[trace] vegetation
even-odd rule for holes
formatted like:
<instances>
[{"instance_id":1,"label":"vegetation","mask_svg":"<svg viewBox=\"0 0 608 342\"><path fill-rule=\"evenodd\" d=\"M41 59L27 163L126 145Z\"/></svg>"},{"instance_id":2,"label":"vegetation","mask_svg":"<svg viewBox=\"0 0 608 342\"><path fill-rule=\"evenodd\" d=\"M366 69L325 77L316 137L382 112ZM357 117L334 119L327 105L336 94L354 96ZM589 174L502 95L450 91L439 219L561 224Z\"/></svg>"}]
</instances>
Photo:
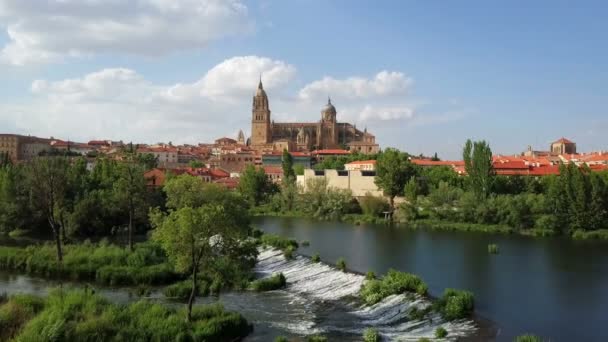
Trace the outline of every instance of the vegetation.
<instances>
[{"instance_id":1,"label":"vegetation","mask_svg":"<svg viewBox=\"0 0 608 342\"><path fill-rule=\"evenodd\" d=\"M295 250L300 246L297 241L293 239L289 239L275 234L269 234L267 233L262 235L260 240L263 245L272 247L277 249L284 250L291 248Z\"/></svg>"},{"instance_id":2,"label":"vegetation","mask_svg":"<svg viewBox=\"0 0 608 342\"><path fill-rule=\"evenodd\" d=\"M377 279L376 274L372 271L368 271L365 276L365 279L368 280L373 280Z\"/></svg>"},{"instance_id":3,"label":"vegetation","mask_svg":"<svg viewBox=\"0 0 608 342\"><path fill-rule=\"evenodd\" d=\"M255 291L259 292L277 290L285 287L287 285L285 276L281 273L272 276L268 278L259 279L251 282L250 288Z\"/></svg>"},{"instance_id":4,"label":"vegetation","mask_svg":"<svg viewBox=\"0 0 608 342\"><path fill-rule=\"evenodd\" d=\"M0 269L22 272L39 276L60 278L78 281L94 281L101 284L110 285L157 285L170 283L182 277L179 273L175 272L162 249L158 245L151 243L135 244L133 253L123 248L103 242L98 244L86 242L79 244L64 245L63 265L59 264L55 257L55 246L48 244L24 248L14 247L0 247Z\"/></svg>"},{"instance_id":5,"label":"vegetation","mask_svg":"<svg viewBox=\"0 0 608 342\"><path fill-rule=\"evenodd\" d=\"M361 289L360 294L362 298L367 304L371 305L379 302L383 299L389 296L408 292L417 293L421 295L425 295L427 291L427 285L418 276L411 274L390 269L385 276L380 279L367 280Z\"/></svg>"},{"instance_id":6,"label":"vegetation","mask_svg":"<svg viewBox=\"0 0 608 342\"><path fill-rule=\"evenodd\" d=\"M328 338L320 335L315 335L307 338L307 341L310 342L328 342Z\"/></svg>"},{"instance_id":7,"label":"vegetation","mask_svg":"<svg viewBox=\"0 0 608 342\"><path fill-rule=\"evenodd\" d=\"M467 291L451 289L446 289L442 297L434 303L436 311L440 312L446 320L455 320L469 317L472 313L474 309L474 297L472 293Z\"/></svg>"},{"instance_id":8,"label":"vegetation","mask_svg":"<svg viewBox=\"0 0 608 342\"><path fill-rule=\"evenodd\" d=\"M394 211L394 198L399 195L403 194L404 186L409 179L416 174L416 168L409 160L408 154L399 151L395 149L388 148L378 156L376 167L376 175L375 182L378 187L383 190L385 195L389 197L389 202L391 211Z\"/></svg>"},{"instance_id":9,"label":"vegetation","mask_svg":"<svg viewBox=\"0 0 608 342\"><path fill-rule=\"evenodd\" d=\"M252 205L256 206L267 199L270 196L277 191L276 187L267 177L263 168L257 168L252 165L248 165L241 174L239 179L238 190Z\"/></svg>"},{"instance_id":10,"label":"vegetation","mask_svg":"<svg viewBox=\"0 0 608 342\"><path fill-rule=\"evenodd\" d=\"M288 339L284 336L277 336L274 340L274 342L288 342Z\"/></svg>"},{"instance_id":11,"label":"vegetation","mask_svg":"<svg viewBox=\"0 0 608 342\"><path fill-rule=\"evenodd\" d=\"M209 270L225 262L235 265L235 269L241 270L236 273L240 276L255 264L256 251L254 246L242 243L249 233L249 219L247 202L240 196L211 184L202 184L202 180L188 175L183 175L167 181L170 190L167 194L167 202L171 210L166 214L157 209L150 213L150 219L155 230L152 238L161 245L177 270L191 275L192 285L187 307L187 314L188 320L192 320L192 306L198 290L198 277L201 269Z\"/></svg>"},{"instance_id":12,"label":"vegetation","mask_svg":"<svg viewBox=\"0 0 608 342\"><path fill-rule=\"evenodd\" d=\"M488 253L493 254L497 254L499 253L499 249L498 245L494 244L489 244L488 247Z\"/></svg>"},{"instance_id":13,"label":"vegetation","mask_svg":"<svg viewBox=\"0 0 608 342\"><path fill-rule=\"evenodd\" d=\"M55 290L45 299L29 296L19 295L10 297L8 301L0 306L0 339L5 340L12 339L19 341L132 341L140 340L153 341L175 340L200 341L220 341L241 339L248 335L252 328L240 314L226 311L218 304L198 307L193 311L191 320L186 322L186 312L182 310L175 310L160 305L142 301L125 306L112 304L98 295L80 290L63 291Z\"/></svg>"},{"instance_id":14,"label":"vegetation","mask_svg":"<svg viewBox=\"0 0 608 342\"><path fill-rule=\"evenodd\" d=\"M535 335L527 334L519 336L513 341L518 342L542 342L542 339L539 337Z\"/></svg>"},{"instance_id":15,"label":"vegetation","mask_svg":"<svg viewBox=\"0 0 608 342\"><path fill-rule=\"evenodd\" d=\"M343 258L339 258L336 263L336 267L343 272L346 272L346 268L347 268L345 259Z\"/></svg>"},{"instance_id":16,"label":"vegetation","mask_svg":"<svg viewBox=\"0 0 608 342\"><path fill-rule=\"evenodd\" d=\"M163 289L163 293L166 297L181 300L186 300L190 297L192 290L192 280L185 280L173 284L168 286ZM210 294L210 283L204 280L198 282L196 291L194 296L206 296Z\"/></svg>"},{"instance_id":17,"label":"vegetation","mask_svg":"<svg viewBox=\"0 0 608 342\"><path fill-rule=\"evenodd\" d=\"M492 189L492 184L494 172L493 167L492 152L487 142L483 141L472 142L471 139L467 140L463 149L463 158L465 165L465 169L468 176L469 186L478 199L485 199L490 193Z\"/></svg>"},{"instance_id":18,"label":"vegetation","mask_svg":"<svg viewBox=\"0 0 608 342\"><path fill-rule=\"evenodd\" d=\"M438 340L439 339L447 337L448 333L446 329L442 327L438 327L435 331L435 336Z\"/></svg>"},{"instance_id":19,"label":"vegetation","mask_svg":"<svg viewBox=\"0 0 608 342\"><path fill-rule=\"evenodd\" d=\"M381 338L377 330L373 328L367 328L364 330L363 337L364 342L380 342L381 340Z\"/></svg>"},{"instance_id":20,"label":"vegetation","mask_svg":"<svg viewBox=\"0 0 608 342\"><path fill-rule=\"evenodd\" d=\"M321 261L321 259L319 253L315 253L311 258L311 261L315 263L317 263Z\"/></svg>"}]
</instances>

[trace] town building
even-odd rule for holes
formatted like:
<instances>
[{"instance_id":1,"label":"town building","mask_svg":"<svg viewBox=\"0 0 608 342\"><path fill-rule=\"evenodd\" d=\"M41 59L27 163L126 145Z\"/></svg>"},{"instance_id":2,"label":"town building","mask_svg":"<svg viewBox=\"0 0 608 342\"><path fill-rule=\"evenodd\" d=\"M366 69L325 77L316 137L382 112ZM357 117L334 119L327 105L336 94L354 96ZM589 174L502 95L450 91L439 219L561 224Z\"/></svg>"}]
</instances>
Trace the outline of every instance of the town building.
<instances>
[{"instance_id":1,"label":"town building","mask_svg":"<svg viewBox=\"0 0 608 342\"><path fill-rule=\"evenodd\" d=\"M51 149L50 140L31 136L26 136L14 134L0 134L0 154L7 154L13 162L29 160L37 156L44 151L48 151Z\"/></svg>"},{"instance_id":2,"label":"town building","mask_svg":"<svg viewBox=\"0 0 608 342\"><path fill-rule=\"evenodd\" d=\"M375 171L376 169L376 160L367 160L363 161L356 161L345 164L344 166L346 171Z\"/></svg>"},{"instance_id":3,"label":"town building","mask_svg":"<svg viewBox=\"0 0 608 342\"><path fill-rule=\"evenodd\" d=\"M378 187L375 183L375 172L369 171L326 170L321 170L305 169L303 175L297 175L297 185L304 191L306 191L310 181L316 179L326 179L328 188L329 187L342 190L350 190L353 197L362 197L369 194L375 196L382 196L383 192Z\"/></svg>"},{"instance_id":4,"label":"town building","mask_svg":"<svg viewBox=\"0 0 608 342\"><path fill-rule=\"evenodd\" d=\"M268 97L260 80L257 91L253 99L250 146L257 151L281 151L285 150L292 151L310 151L318 149L336 149L342 146L347 146L362 153L370 154L379 152L379 146L375 141L375 136L366 130L360 131L353 124L337 122L337 111L330 98L321 112L321 119L317 122L304 123L300 122L290 123L275 123L271 118L271 112Z\"/></svg>"}]
</instances>

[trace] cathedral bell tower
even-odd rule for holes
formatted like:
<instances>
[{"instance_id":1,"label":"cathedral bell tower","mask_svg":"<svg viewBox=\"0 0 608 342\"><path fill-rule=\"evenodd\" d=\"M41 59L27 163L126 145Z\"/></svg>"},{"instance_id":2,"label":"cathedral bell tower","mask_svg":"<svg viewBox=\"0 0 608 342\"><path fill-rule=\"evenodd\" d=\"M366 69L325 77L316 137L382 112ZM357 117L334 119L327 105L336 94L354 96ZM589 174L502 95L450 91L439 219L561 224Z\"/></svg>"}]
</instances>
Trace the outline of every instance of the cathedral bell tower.
<instances>
[{"instance_id":1,"label":"cathedral bell tower","mask_svg":"<svg viewBox=\"0 0 608 342\"><path fill-rule=\"evenodd\" d=\"M270 117L271 113L269 106L268 98L263 88L261 77L256 94L253 98L252 120L251 139L251 144L254 146L267 144L272 142L272 139L270 125Z\"/></svg>"}]
</instances>

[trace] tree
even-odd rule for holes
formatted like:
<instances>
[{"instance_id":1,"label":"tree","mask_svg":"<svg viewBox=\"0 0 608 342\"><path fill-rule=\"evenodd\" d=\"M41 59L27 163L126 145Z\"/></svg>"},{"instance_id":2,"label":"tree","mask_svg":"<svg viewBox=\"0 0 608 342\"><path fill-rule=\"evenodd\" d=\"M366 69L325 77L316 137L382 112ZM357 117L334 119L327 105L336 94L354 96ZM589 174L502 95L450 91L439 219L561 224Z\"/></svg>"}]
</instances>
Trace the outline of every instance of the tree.
<instances>
[{"instance_id":1,"label":"tree","mask_svg":"<svg viewBox=\"0 0 608 342\"><path fill-rule=\"evenodd\" d=\"M0 168L1 168L12 165L12 161L8 152L0 152Z\"/></svg>"},{"instance_id":2,"label":"tree","mask_svg":"<svg viewBox=\"0 0 608 342\"><path fill-rule=\"evenodd\" d=\"M472 142L469 138L465 144L463 151L463 159L465 163L465 169L467 173L471 189L479 199L485 199L491 192L494 173L493 167L492 152L487 142L483 141Z\"/></svg>"},{"instance_id":3,"label":"tree","mask_svg":"<svg viewBox=\"0 0 608 342\"><path fill-rule=\"evenodd\" d=\"M150 219L155 229L153 239L159 242L178 271L189 272L192 277L192 288L188 303L188 321L192 318L192 307L198 286L198 274L202 269L214 267L217 263L236 262L243 257L243 242L249 231L249 217L246 202L235 194L213 186L203 186L207 196L200 197L196 194L198 187L175 186L169 196L169 200L177 206L166 215L157 209L151 213ZM184 176L184 178L178 177L169 182L177 182L183 185L190 182L183 181L187 177L191 178L191 184L200 180L190 176ZM173 196L192 199L197 198L204 198L201 202L181 201ZM255 259L255 254L248 254L246 258ZM188 204L197 204L192 206Z\"/></svg>"},{"instance_id":4,"label":"tree","mask_svg":"<svg viewBox=\"0 0 608 342\"><path fill-rule=\"evenodd\" d=\"M241 174L237 190L255 206L261 203L271 191L272 187L270 182L263 168L256 169L254 165L248 165Z\"/></svg>"},{"instance_id":5,"label":"tree","mask_svg":"<svg viewBox=\"0 0 608 342\"><path fill-rule=\"evenodd\" d=\"M135 155L135 159L138 164L142 165L145 169L145 170L149 170L157 167L158 165L158 157L157 157L150 153L141 153ZM127 154L132 155L136 152L131 151ZM132 156L128 156L127 160L128 159L132 160ZM132 146L131 149L132 150Z\"/></svg>"},{"instance_id":6,"label":"tree","mask_svg":"<svg viewBox=\"0 0 608 342\"><path fill-rule=\"evenodd\" d=\"M117 201L120 205L128 211L128 244L131 251L134 249L133 242L133 222L135 215L136 209L145 203L143 200L145 196L146 186L143 167L139 164L131 160L132 161L127 161L120 165L119 170L119 177L117 181L114 185L114 193Z\"/></svg>"},{"instance_id":7,"label":"tree","mask_svg":"<svg viewBox=\"0 0 608 342\"><path fill-rule=\"evenodd\" d=\"M415 176L412 176L406 184L404 189L404 193L407 200L411 203L415 203L416 199L420 192L420 188L418 184L418 182Z\"/></svg>"},{"instance_id":8,"label":"tree","mask_svg":"<svg viewBox=\"0 0 608 342\"><path fill-rule=\"evenodd\" d=\"M283 181L286 182L295 182L296 178L296 177L293 166L293 158L291 154L286 150L283 151L282 159Z\"/></svg>"},{"instance_id":9,"label":"tree","mask_svg":"<svg viewBox=\"0 0 608 342\"><path fill-rule=\"evenodd\" d=\"M61 264L63 260L61 233L62 229L60 216L64 208L66 198L69 161L63 157L40 157L33 160L28 166L27 183L29 188L32 193L32 205L41 211L46 218L53 234L56 246L58 262Z\"/></svg>"},{"instance_id":10,"label":"tree","mask_svg":"<svg viewBox=\"0 0 608 342\"><path fill-rule=\"evenodd\" d=\"M198 160L190 160L189 165L190 167L195 168L200 168L204 167L204 163L202 161Z\"/></svg>"},{"instance_id":11,"label":"tree","mask_svg":"<svg viewBox=\"0 0 608 342\"><path fill-rule=\"evenodd\" d=\"M406 183L411 177L416 175L417 171L414 165L410 162L406 153L403 153L396 149L388 148L378 156L376 167L376 172L375 183L389 198L391 213L394 209L394 198L398 195L402 194Z\"/></svg>"}]
</instances>

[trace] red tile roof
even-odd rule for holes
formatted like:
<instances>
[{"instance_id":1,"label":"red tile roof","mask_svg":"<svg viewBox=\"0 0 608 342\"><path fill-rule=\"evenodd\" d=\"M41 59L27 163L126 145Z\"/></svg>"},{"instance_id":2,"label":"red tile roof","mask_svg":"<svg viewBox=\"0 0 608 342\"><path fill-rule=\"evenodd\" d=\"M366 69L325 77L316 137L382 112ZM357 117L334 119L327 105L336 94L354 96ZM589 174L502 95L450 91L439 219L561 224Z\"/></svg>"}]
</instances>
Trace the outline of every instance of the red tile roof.
<instances>
[{"instance_id":1,"label":"red tile roof","mask_svg":"<svg viewBox=\"0 0 608 342\"><path fill-rule=\"evenodd\" d=\"M363 161L355 161L345 164L346 165L357 165L372 164L376 164L377 161L375 160L365 160Z\"/></svg>"},{"instance_id":2,"label":"red tile roof","mask_svg":"<svg viewBox=\"0 0 608 342\"><path fill-rule=\"evenodd\" d=\"M458 166L464 166L464 161L435 161L428 159L410 159L412 160L410 161L416 165L423 166L453 166L451 167Z\"/></svg>"},{"instance_id":3,"label":"red tile roof","mask_svg":"<svg viewBox=\"0 0 608 342\"><path fill-rule=\"evenodd\" d=\"M518 161L512 160L514 161L495 161L493 164L494 169L514 169L525 170L529 169L529 166L522 160Z\"/></svg>"}]
</instances>

